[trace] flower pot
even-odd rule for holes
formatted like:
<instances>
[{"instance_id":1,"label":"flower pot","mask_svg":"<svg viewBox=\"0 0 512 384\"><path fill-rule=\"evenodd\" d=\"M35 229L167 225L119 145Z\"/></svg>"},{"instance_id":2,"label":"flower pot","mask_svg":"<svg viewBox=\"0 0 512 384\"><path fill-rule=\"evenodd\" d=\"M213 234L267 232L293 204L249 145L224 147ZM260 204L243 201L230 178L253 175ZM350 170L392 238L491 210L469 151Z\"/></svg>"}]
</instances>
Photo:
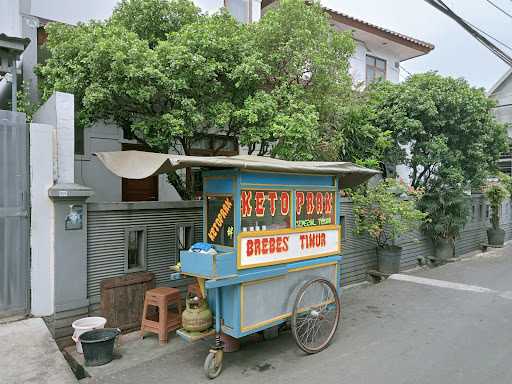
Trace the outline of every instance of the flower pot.
<instances>
[{"instance_id":1,"label":"flower pot","mask_svg":"<svg viewBox=\"0 0 512 384\"><path fill-rule=\"evenodd\" d=\"M453 258L455 254L455 250L454 243L453 239L448 239L440 238L435 241L435 258L441 260L447 260Z\"/></svg>"},{"instance_id":2,"label":"flower pot","mask_svg":"<svg viewBox=\"0 0 512 384\"><path fill-rule=\"evenodd\" d=\"M488 244L492 246L502 246L504 245L505 237L505 230L504 230L500 228L494 229L496 228L488 228L487 230Z\"/></svg>"},{"instance_id":3,"label":"flower pot","mask_svg":"<svg viewBox=\"0 0 512 384\"><path fill-rule=\"evenodd\" d=\"M400 264L401 254L402 248L397 246L388 246L386 247L381 247L377 248L378 268L379 272L383 273L388 274L398 273L400 269Z\"/></svg>"}]
</instances>

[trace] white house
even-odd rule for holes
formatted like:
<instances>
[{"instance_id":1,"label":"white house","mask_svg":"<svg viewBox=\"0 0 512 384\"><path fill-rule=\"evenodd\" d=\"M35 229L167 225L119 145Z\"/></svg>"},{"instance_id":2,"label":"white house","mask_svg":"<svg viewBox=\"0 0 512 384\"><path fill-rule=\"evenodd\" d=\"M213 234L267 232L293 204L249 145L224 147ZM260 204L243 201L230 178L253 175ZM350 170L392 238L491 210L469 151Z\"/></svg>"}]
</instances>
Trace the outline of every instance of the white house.
<instances>
[{"instance_id":1,"label":"white house","mask_svg":"<svg viewBox=\"0 0 512 384\"><path fill-rule=\"evenodd\" d=\"M118 178L106 170L91 153L103 151L114 151L136 148L137 143L132 140L126 140L121 129L115 126L106 126L103 122L76 134L75 151L75 182L91 187L96 193L89 201L132 201L155 200L166 201L180 199L174 188L167 181L166 176L139 181L132 181ZM23 77L30 85L33 97L37 98L37 80L33 73L33 68L45 53L41 48L45 40L44 25L49 21L58 21L74 24L80 21L107 18L118 0L76 0L72 2L65 0L0 0L0 9L7 11L0 13L0 32L8 35L31 38L31 42L22 58ZM398 83L400 72L400 63L428 53L434 48L431 44L369 23L331 9L326 9L332 19L331 24L340 30L351 30L356 41L356 50L350 61L351 66L350 71L355 85L365 84L381 78ZM257 22L268 9L276 5L277 0L193 0L202 10L213 13L224 7L240 22ZM219 147L218 142L226 139L221 136L213 135L197 145L196 153L206 155L214 147ZM223 153L218 153L227 155L237 153L239 149L235 143L228 142ZM406 178L408 170L399 166L397 172ZM0 81L0 96L2 86Z\"/></svg>"},{"instance_id":2,"label":"white house","mask_svg":"<svg viewBox=\"0 0 512 384\"><path fill-rule=\"evenodd\" d=\"M488 93L490 97L496 100L497 105L494 111L496 118L501 122L507 124L508 135L512 145L512 67L492 86ZM507 153L502 154L499 164L500 169L505 173L512 176L512 151L509 150Z\"/></svg>"}]
</instances>

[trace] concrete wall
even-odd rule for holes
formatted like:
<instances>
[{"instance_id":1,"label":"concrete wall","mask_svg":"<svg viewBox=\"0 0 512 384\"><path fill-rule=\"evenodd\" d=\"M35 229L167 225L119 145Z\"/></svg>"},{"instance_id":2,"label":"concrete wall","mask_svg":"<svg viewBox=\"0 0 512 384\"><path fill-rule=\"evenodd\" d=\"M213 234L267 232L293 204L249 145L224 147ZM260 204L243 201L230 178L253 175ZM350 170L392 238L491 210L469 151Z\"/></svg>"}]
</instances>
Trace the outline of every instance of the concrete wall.
<instances>
[{"instance_id":1,"label":"concrete wall","mask_svg":"<svg viewBox=\"0 0 512 384\"><path fill-rule=\"evenodd\" d=\"M30 128L30 146L31 222L31 235L30 239L31 249L31 313L35 316L48 316L53 313L54 305L54 217L53 204L47 192L54 182L54 153L53 149L55 137L54 127L50 125L31 123Z\"/></svg>"},{"instance_id":2,"label":"concrete wall","mask_svg":"<svg viewBox=\"0 0 512 384\"><path fill-rule=\"evenodd\" d=\"M98 152L121 151L123 143L137 143L133 140L124 140L122 129L113 124L109 124L101 121L88 128L84 129L84 155L74 154L74 169L76 182L91 188L96 192L88 201L95 202L117 202L122 201L122 183L121 178L113 174L103 166L103 165L93 154ZM159 175L159 201L173 201L182 200L172 185L168 183L166 175Z\"/></svg>"},{"instance_id":3,"label":"concrete wall","mask_svg":"<svg viewBox=\"0 0 512 384\"><path fill-rule=\"evenodd\" d=\"M74 155L74 166L76 178L76 182L89 187L95 191L95 194L90 201L121 201L121 179L107 170L93 154L96 152L120 151L122 147L123 135L122 129L114 125L101 122L97 122L94 126L84 129L84 155Z\"/></svg>"},{"instance_id":4,"label":"concrete wall","mask_svg":"<svg viewBox=\"0 0 512 384\"><path fill-rule=\"evenodd\" d=\"M31 275L31 311L33 315L47 317L50 330L54 333L55 315L62 311L86 312L88 307L87 290L86 248L87 214L85 201L93 193L91 189L74 183L74 116L73 95L62 93L55 93L49 99L34 115L30 130L31 137L30 147L31 207L31 246L32 252ZM81 206L84 221L82 225L68 226L70 214L76 211Z\"/></svg>"},{"instance_id":5,"label":"concrete wall","mask_svg":"<svg viewBox=\"0 0 512 384\"><path fill-rule=\"evenodd\" d=\"M33 116L33 122L46 124L55 127L54 153L56 160L54 163L54 181L60 183L74 183L74 166L73 162L74 158L74 96L70 94L59 92L55 92L39 109Z\"/></svg>"}]
</instances>

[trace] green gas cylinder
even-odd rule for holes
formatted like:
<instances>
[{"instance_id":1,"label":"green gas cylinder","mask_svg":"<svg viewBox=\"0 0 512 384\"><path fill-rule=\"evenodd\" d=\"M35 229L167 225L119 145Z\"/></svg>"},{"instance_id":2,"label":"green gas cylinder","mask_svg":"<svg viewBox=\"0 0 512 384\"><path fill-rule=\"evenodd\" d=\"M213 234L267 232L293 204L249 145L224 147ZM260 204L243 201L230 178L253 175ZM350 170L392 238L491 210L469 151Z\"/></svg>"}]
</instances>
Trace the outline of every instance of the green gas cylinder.
<instances>
[{"instance_id":1,"label":"green gas cylinder","mask_svg":"<svg viewBox=\"0 0 512 384\"><path fill-rule=\"evenodd\" d=\"M197 295L186 300L186 308L182 314L182 325L184 329L190 332L200 332L206 330L212 326L212 313L208 307L206 300L198 297Z\"/></svg>"}]
</instances>

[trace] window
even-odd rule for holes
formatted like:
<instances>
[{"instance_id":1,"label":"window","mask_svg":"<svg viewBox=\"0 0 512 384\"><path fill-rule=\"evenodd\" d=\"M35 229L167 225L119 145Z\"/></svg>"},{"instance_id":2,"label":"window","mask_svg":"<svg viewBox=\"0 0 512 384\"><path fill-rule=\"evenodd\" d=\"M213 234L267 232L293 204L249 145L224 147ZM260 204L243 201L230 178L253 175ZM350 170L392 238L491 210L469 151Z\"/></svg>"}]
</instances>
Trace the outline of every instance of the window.
<instances>
[{"instance_id":1,"label":"window","mask_svg":"<svg viewBox=\"0 0 512 384\"><path fill-rule=\"evenodd\" d=\"M179 258L180 256L180 251L185 250L189 250L193 243L193 224L176 224L176 246L177 262L181 260Z\"/></svg>"},{"instance_id":2,"label":"window","mask_svg":"<svg viewBox=\"0 0 512 384\"><path fill-rule=\"evenodd\" d=\"M373 82L377 81L381 79L386 79L386 61L382 59L372 56L366 55L366 83L369 84Z\"/></svg>"},{"instance_id":3,"label":"window","mask_svg":"<svg viewBox=\"0 0 512 384\"><path fill-rule=\"evenodd\" d=\"M215 196L211 195L207 197L206 227L207 225L207 240L209 243L232 247L234 244L234 202L232 196L228 195L219 195Z\"/></svg>"},{"instance_id":4,"label":"window","mask_svg":"<svg viewBox=\"0 0 512 384\"><path fill-rule=\"evenodd\" d=\"M346 233L345 216L343 215L341 216L340 217L340 222L342 234L341 235L342 239L340 240L345 241L346 239L347 233Z\"/></svg>"},{"instance_id":5,"label":"window","mask_svg":"<svg viewBox=\"0 0 512 384\"><path fill-rule=\"evenodd\" d=\"M134 227L125 229L125 273L141 271L146 269L146 229L143 227Z\"/></svg>"}]
</instances>

